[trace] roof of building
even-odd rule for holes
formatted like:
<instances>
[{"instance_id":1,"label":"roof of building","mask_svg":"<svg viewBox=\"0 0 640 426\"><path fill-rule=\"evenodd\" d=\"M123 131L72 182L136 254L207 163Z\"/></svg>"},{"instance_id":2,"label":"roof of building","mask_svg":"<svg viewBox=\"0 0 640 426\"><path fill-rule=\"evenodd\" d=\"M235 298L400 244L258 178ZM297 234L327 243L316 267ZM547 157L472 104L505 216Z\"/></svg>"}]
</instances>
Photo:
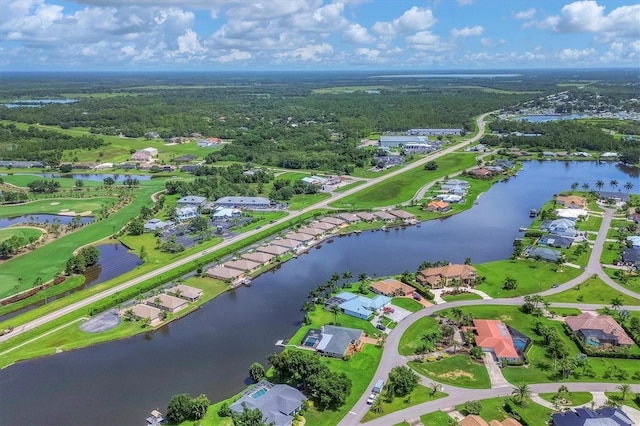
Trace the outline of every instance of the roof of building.
<instances>
[{"instance_id":1,"label":"roof of building","mask_svg":"<svg viewBox=\"0 0 640 426\"><path fill-rule=\"evenodd\" d=\"M460 277L465 278L470 277L476 274L476 268L470 265L462 264L450 264L444 266L428 268L420 271L419 274L425 277L434 276L449 278L455 278Z\"/></svg>"},{"instance_id":2,"label":"roof of building","mask_svg":"<svg viewBox=\"0 0 640 426\"><path fill-rule=\"evenodd\" d=\"M170 226L174 224L174 222L170 221L163 221L157 218L153 218L146 222L144 226L145 229L153 230L160 229Z\"/></svg>"},{"instance_id":3,"label":"roof of building","mask_svg":"<svg viewBox=\"0 0 640 426\"><path fill-rule=\"evenodd\" d=\"M216 204L221 204L244 205L268 205L272 203L268 198L260 197L252 197L232 196L229 196L220 198L215 201Z\"/></svg>"},{"instance_id":4,"label":"roof of building","mask_svg":"<svg viewBox=\"0 0 640 426\"><path fill-rule=\"evenodd\" d=\"M445 182L445 185L460 186L468 186L469 184L467 181L459 179L450 179Z\"/></svg>"},{"instance_id":5,"label":"roof of building","mask_svg":"<svg viewBox=\"0 0 640 426\"><path fill-rule=\"evenodd\" d=\"M154 319L158 318L161 311L160 309L144 304L137 304L132 307L132 311L136 317L143 318L147 318Z\"/></svg>"},{"instance_id":6,"label":"roof of building","mask_svg":"<svg viewBox=\"0 0 640 426\"><path fill-rule=\"evenodd\" d=\"M346 222L342 220L334 217L329 216L321 219L319 220L322 222L324 222L337 226L343 225Z\"/></svg>"},{"instance_id":7,"label":"roof of building","mask_svg":"<svg viewBox=\"0 0 640 426\"><path fill-rule=\"evenodd\" d=\"M372 214L380 219L385 220L395 220L396 218L396 216L384 211L376 211Z\"/></svg>"},{"instance_id":8,"label":"roof of building","mask_svg":"<svg viewBox=\"0 0 640 426\"><path fill-rule=\"evenodd\" d=\"M361 220L362 219L355 214L347 212L343 213L340 213L338 216L339 218L344 220L348 222L357 222Z\"/></svg>"},{"instance_id":9,"label":"roof of building","mask_svg":"<svg viewBox=\"0 0 640 426\"><path fill-rule=\"evenodd\" d=\"M577 206L582 208L586 208L588 203L586 198L580 196L572 195L558 195L555 200L566 207L569 206Z\"/></svg>"},{"instance_id":10,"label":"roof of building","mask_svg":"<svg viewBox=\"0 0 640 426\"><path fill-rule=\"evenodd\" d=\"M326 231L331 230L335 228L335 227L336 226L326 222L315 222L310 225L310 226L316 229L323 230L321 231Z\"/></svg>"},{"instance_id":11,"label":"roof of building","mask_svg":"<svg viewBox=\"0 0 640 426\"><path fill-rule=\"evenodd\" d=\"M542 259L555 262L558 258L562 256L562 253L556 250L551 249L546 247L529 247L526 251L527 256L533 258L538 257L538 256Z\"/></svg>"},{"instance_id":12,"label":"roof of building","mask_svg":"<svg viewBox=\"0 0 640 426\"><path fill-rule=\"evenodd\" d=\"M433 200L435 201L431 201L427 204L427 208L444 209L448 207L449 207L449 203L446 202L441 200Z\"/></svg>"},{"instance_id":13,"label":"roof of building","mask_svg":"<svg viewBox=\"0 0 640 426\"><path fill-rule=\"evenodd\" d=\"M609 315L598 315L591 312L585 312L577 316L572 316L566 317L565 321L570 328L575 332L581 330L598 330L608 334L614 335L618 339L618 343L624 345L632 345L634 342L626 333L622 327Z\"/></svg>"},{"instance_id":14,"label":"roof of building","mask_svg":"<svg viewBox=\"0 0 640 426\"><path fill-rule=\"evenodd\" d=\"M357 212L356 215L357 216L361 219L367 221L376 219L376 217L370 213L366 212Z\"/></svg>"},{"instance_id":15,"label":"roof of building","mask_svg":"<svg viewBox=\"0 0 640 426\"><path fill-rule=\"evenodd\" d=\"M573 219L577 219L582 216L583 217L588 217L588 211L578 208L564 208L562 209L556 209L556 213L557 217L562 218Z\"/></svg>"},{"instance_id":16,"label":"roof of building","mask_svg":"<svg viewBox=\"0 0 640 426\"><path fill-rule=\"evenodd\" d=\"M238 400L229 407L234 413L241 413L243 410L243 404L250 409L259 409L263 415L266 422L277 426L290 425L292 421L292 413L300 407L302 403L306 398L300 391L288 385L282 384L278 384L274 385L268 382L260 382L251 388ZM259 393L264 388L265 392Z\"/></svg>"},{"instance_id":17,"label":"roof of building","mask_svg":"<svg viewBox=\"0 0 640 426\"><path fill-rule=\"evenodd\" d=\"M310 241L314 239L314 236L310 234L306 233L294 232L290 232L285 235L286 238L297 241L301 242L305 242Z\"/></svg>"},{"instance_id":18,"label":"roof of building","mask_svg":"<svg viewBox=\"0 0 640 426\"><path fill-rule=\"evenodd\" d=\"M175 295L179 292L183 298L194 299L198 298L203 294L203 290L182 284L169 288L167 292Z\"/></svg>"},{"instance_id":19,"label":"roof of building","mask_svg":"<svg viewBox=\"0 0 640 426\"><path fill-rule=\"evenodd\" d=\"M178 309L188 303L183 299L173 296L166 294L162 293L147 299L145 303L163 307L172 310Z\"/></svg>"},{"instance_id":20,"label":"roof of building","mask_svg":"<svg viewBox=\"0 0 640 426\"><path fill-rule=\"evenodd\" d=\"M460 426L489 426L489 423L488 423L478 415L467 415L467 416L463 418L460 422Z\"/></svg>"},{"instance_id":21,"label":"roof of building","mask_svg":"<svg viewBox=\"0 0 640 426\"><path fill-rule=\"evenodd\" d=\"M561 236L552 234L546 234L539 238L538 244L559 247L569 247L573 243L573 239L571 238Z\"/></svg>"},{"instance_id":22,"label":"roof of building","mask_svg":"<svg viewBox=\"0 0 640 426\"><path fill-rule=\"evenodd\" d=\"M299 241L287 238L283 238L285 239L276 239L271 242L271 245L276 245L284 247L290 250L301 246L302 243Z\"/></svg>"},{"instance_id":23,"label":"roof of building","mask_svg":"<svg viewBox=\"0 0 640 426\"><path fill-rule=\"evenodd\" d=\"M232 260L224 263L225 267L230 268L236 269L242 271L252 270L261 266L261 263L251 261L246 259L240 259L236 260Z\"/></svg>"},{"instance_id":24,"label":"roof of building","mask_svg":"<svg viewBox=\"0 0 640 426\"><path fill-rule=\"evenodd\" d=\"M403 210L393 210L389 212L389 213L399 218L404 219L412 219L416 216Z\"/></svg>"},{"instance_id":25,"label":"roof of building","mask_svg":"<svg viewBox=\"0 0 640 426\"><path fill-rule=\"evenodd\" d=\"M577 409L552 414L552 419L554 426L630 426L635 423L620 409L615 409L607 406L594 410L587 408L575 408Z\"/></svg>"},{"instance_id":26,"label":"roof of building","mask_svg":"<svg viewBox=\"0 0 640 426\"><path fill-rule=\"evenodd\" d=\"M325 325L322 329L322 336L320 341L316 347L316 350L328 353L335 354L344 355L351 344L356 342L361 338L364 333L362 330L328 325Z\"/></svg>"},{"instance_id":27,"label":"roof of building","mask_svg":"<svg viewBox=\"0 0 640 426\"><path fill-rule=\"evenodd\" d=\"M272 260L275 256L275 255L263 252L256 251L251 253L246 253L241 256L244 259L254 262L258 262L263 264L268 262Z\"/></svg>"},{"instance_id":28,"label":"roof of building","mask_svg":"<svg viewBox=\"0 0 640 426\"><path fill-rule=\"evenodd\" d=\"M283 255L289 251L290 250L286 248L281 246L275 245L266 245L268 246L263 246L259 247L256 249L258 252L262 252L274 255L275 256Z\"/></svg>"},{"instance_id":29,"label":"roof of building","mask_svg":"<svg viewBox=\"0 0 640 426\"><path fill-rule=\"evenodd\" d=\"M519 355L513 344L512 336L505 324L498 320L481 320L473 319L477 334L476 344L485 349L492 349L496 356L500 358L519 358Z\"/></svg>"},{"instance_id":30,"label":"roof of building","mask_svg":"<svg viewBox=\"0 0 640 426\"><path fill-rule=\"evenodd\" d=\"M206 270L205 274L214 278L227 279L235 278L241 276L244 272L241 270L226 267L221 265L222 266L217 266L213 268Z\"/></svg>"},{"instance_id":31,"label":"roof of building","mask_svg":"<svg viewBox=\"0 0 640 426\"><path fill-rule=\"evenodd\" d=\"M316 236L321 235L325 233L325 230L312 226L308 226L306 227L302 227L298 229L298 233L307 234L315 237Z\"/></svg>"},{"instance_id":32,"label":"roof of building","mask_svg":"<svg viewBox=\"0 0 640 426\"><path fill-rule=\"evenodd\" d=\"M231 217L239 215L241 212L240 210L233 208L223 208L218 210L211 216L216 217Z\"/></svg>"},{"instance_id":33,"label":"roof of building","mask_svg":"<svg viewBox=\"0 0 640 426\"><path fill-rule=\"evenodd\" d=\"M390 303L392 301L389 297L382 295L378 295L373 298L366 297L347 292L342 292L334 297L345 300L339 305L341 309L352 311L369 316L373 311L377 310Z\"/></svg>"},{"instance_id":34,"label":"roof of building","mask_svg":"<svg viewBox=\"0 0 640 426\"><path fill-rule=\"evenodd\" d=\"M390 278L383 280L370 283L370 287L374 289L383 294L387 295L392 294L400 290L405 294L409 294L414 293L415 289L409 285L395 279Z\"/></svg>"}]
</instances>

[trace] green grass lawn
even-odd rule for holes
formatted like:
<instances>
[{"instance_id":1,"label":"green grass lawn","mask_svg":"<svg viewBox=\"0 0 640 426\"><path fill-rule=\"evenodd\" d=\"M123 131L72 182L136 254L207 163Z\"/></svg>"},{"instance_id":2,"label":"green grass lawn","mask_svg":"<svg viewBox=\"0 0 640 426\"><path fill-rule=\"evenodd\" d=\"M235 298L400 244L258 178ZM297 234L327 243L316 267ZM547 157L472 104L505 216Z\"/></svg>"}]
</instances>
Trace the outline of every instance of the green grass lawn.
<instances>
[{"instance_id":1,"label":"green grass lawn","mask_svg":"<svg viewBox=\"0 0 640 426\"><path fill-rule=\"evenodd\" d=\"M621 285L638 293L640 293L640 274L632 275L626 275L626 279L622 280L615 275L616 270L611 268L603 268L604 272L611 278L616 282Z\"/></svg>"},{"instance_id":2,"label":"green grass lawn","mask_svg":"<svg viewBox=\"0 0 640 426\"><path fill-rule=\"evenodd\" d=\"M577 223L577 228L584 231L593 231L597 232L599 230L602 223L602 217L590 215L586 220L582 220Z\"/></svg>"},{"instance_id":3,"label":"green grass lawn","mask_svg":"<svg viewBox=\"0 0 640 426\"><path fill-rule=\"evenodd\" d=\"M289 210L300 210L314 204L331 197L328 193L321 192L314 194L302 194L294 195L290 201Z\"/></svg>"},{"instance_id":4,"label":"green grass lawn","mask_svg":"<svg viewBox=\"0 0 640 426\"><path fill-rule=\"evenodd\" d=\"M478 276L486 277L485 282L475 287L495 298L512 297L535 293L549 289L555 283L562 283L579 276L582 271L573 267L564 266L558 272L558 266L547 262L524 259L515 261L509 260L502 260L476 265ZM503 290L503 283L508 276L517 279L518 285L515 290Z\"/></svg>"},{"instance_id":5,"label":"green grass lawn","mask_svg":"<svg viewBox=\"0 0 640 426\"><path fill-rule=\"evenodd\" d=\"M640 410L640 394L637 394L633 396L635 397L628 396L624 402L622 402L622 404L637 409L635 410ZM621 400L622 394L619 392L605 392L605 395L610 398Z\"/></svg>"},{"instance_id":6,"label":"green grass lawn","mask_svg":"<svg viewBox=\"0 0 640 426\"><path fill-rule=\"evenodd\" d=\"M359 180L336 188L334 192L341 193L353 188L361 185L365 183L365 181L361 181Z\"/></svg>"},{"instance_id":7,"label":"green grass lawn","mask_svg":"<svg viewBox=\"0 0 640 426\"><path fill-rule=\"evenodd\" d=\"M458 301L469 300L480 300L483 298L479 295L474 293L460 293L462 294L452 295L444 295L443 294L442 299L448 302Z\"/></svg>"},{"instance_id":8,"label":"green grass lawn","mask_svg":"<svg viewBox=\"0 0 640 426\"><path fill-rule=\"evenodd\" d=\"M572 406L578 406L586 404L593 399L593 395L589 392L570 392L566 397L567 405ZM553 403L553 399L557 393L540 393L539 396L545 400L549 402Z\"/></svg>"},{"instance_id":9,"label":"green grass lawn","mask_svg":"<svg viewBox=\"0 0 640 426\"><path fill-rule=\"evenodd\" d=\"M3 180L7 183L20 187L27 187L30 182L41 180L45 180L49 181L53 180L59 183L61 188L69 189L70 188L75 188L76 180L79 179L56 177L58 178L47 178L30 174L18 175L15 174L3 176ZM84 179L80 179L83 183L83 187L98 187L103 185L103 181L99 181Z\"/></svg>"},{"instance_id":10,"label":"green grass lawn","mask_svg":"<svg viewBox=\"0 0 640 426\"><path fill-rule=\"evenodd\" d=\"M521 407L509 401L510 404L519 417L527 422L524 424L535 425L540 425L545 424L553 412L549 409L530 401ZM480 401L482 408L479 416L489 423L492 420L503 420L508 417L504 408L505 400L508 401L508 398L497 397L499 398L484 399ZM463 414L465 414L464 403L455 407Z\"/></svg>"},{"instance_id":11,"label":"green grass lawn","mask_svg":"<svg viewBox=\"0 0 640 426\"><path fill-rule=\"evenodd\" d=\"M94 198L72 198L46 199L34 201L26 203L2 206L0 210L0 217L14 217L23 215L48 214L58 214L65 211L72 211L79 213L90 211L92 216L100 213L103 205L114 205L117 201L117 197L98 197Z\"/></svg>"},{"instance_id":12,"label":"green grass lawn","mask_svg":"<svg viewBox=\"0 0 640 426\"><path fill-rule=\"evenodd\" d=\"M407 201L412 198L419 189L428 182L441 178L452 173L472 166L476 163L475 156L466 154L459 154L455 153L435 160L439 167L434 171L428 171L420 167L414 168L356 193L330 204L334 207L349 208L371 208L375 207L393 205Z\"/></svg>"},{"instance_id":13,"label":"green grass lawn","mask_svg":"<svg viewBox=\"0 0 640 426\"><path fill-rule=\"evenodd\" d=\"M411 298L405 297L393 297L391 304L407 310L411 312L416 312L424 308L424 306Z\"/></svg>"},{"instance_id":14,"label":"green grass lawn","mask_svg":"<svg viewBox=\"0 0 640 426\"><path fill-rule=\"evenodd\" d=\"M25 227L12 227L10 228L0 229L0 242L1 242L15 236L16 237L22 238L28 242L31 239L38 239L42 235L42 231L40 229Z\"/></svg>"},{"instance_id":15,"label":"green grass lawn","mask_svg":"<svg viewBox=\"0 0 640 426\"><path fill-rule=\"evenodd\" d=\"M384 397L380 396L378 398L382 398L382 412L378 413L375 413L370 409L360 422L365 423L388 414L419 404L442 398L448 396L448 394L441 392L432 393L431 389L419 385L406 397L394 397L392 402L388 403L384 401Z\"/></svg>"},{"instance_id":16,"label":"green grass lawn","mask_svg":"<svg viewBox=\"0 0 640 426\"><path fill-rule=\"evenodd\" d=\"M263 212L255 211L250 214L256 221L248 224L242 227L233 228L232 230L237 233L247 232L259 226L263 226L268 224L272 221L275 221L287 216L289 213L282 211L275 211Z\"/></svg>"},{"instance_id":17,"label":"green grass lawn","mask_svg":"<svg viewBox=\"0 0 640 426\"><path fill-rule=\"evenodd\" d=\"M85 279L84 275L74 275L76 276L67 277L65 281L45 291L41 291L26 299L0 307L0 316L10 313L30 305L47 301L48 303L52 303L51 295L62 293L76 288L80 286L84 283ZM6 323L11 323L11 320L7 320ZM4 329L0 326L0 330Z\"/></svg>"},{"instance_id":18,"label":"green grass lawn","mask_svg":"<svg viewBox=\"0 0 640 426\"><path fill-rule=\"evenodd\" d=\"M601 263L606 265L610 265L619 260L623 249L617 242L605 242L600 259Z\"/></svg>"},{"instance_id":19,"label":"green grass lawn","mask_svg":"<svg viewBox=\"0 0 640 426\"><path fill-rule=\"evenodd\" d=\"M588 303L601 303L605 305L610 305L612 299L618 297L623 301L623 305L637 306L640 305L640 300L619 292L614 289L605 283L599 278L590 277L588 280L572 288L556 294L545 297L545 300L552 302L564 302L575 303L579 302Z\"/></svg>"},{"instance_id":20,"label":"green grass lawn","mask_svg":"<svg viewBox=\"0 0 640 426\"><path fill-rule=\"evenodd\" d=\"M449 358L445 358L438 361L428 362L410 361L409 366L419 373L442 383L448 384L459 387L478 389L486 389L491 387L489 376L484 364L473 362L468 355L458 354Z\"/></svg>"},{"instance_id":21,"label":"green grass lawn","mask_svg":"<svg viewBox=\"0 0 640 426\"><path fill-rule=\"evenodd\" d=\"M400 354L406 356L415 354L415 350L421 345L421 338L428 330L438 330L438 325L436 320L430 317L423 317L412 323L401 337L398 350Z\"/></svg>"},{"instance_id":22,"label":"green grass lawn","mask_svg":"<svg viewBox=\"0 0 640 426\"><path fill-rule=\"evenodd\" d=\"M420 416L421 423L426 426L449 426L449 421L453 419L443 411L437 411Z\"/></svg>"}]
</instances>

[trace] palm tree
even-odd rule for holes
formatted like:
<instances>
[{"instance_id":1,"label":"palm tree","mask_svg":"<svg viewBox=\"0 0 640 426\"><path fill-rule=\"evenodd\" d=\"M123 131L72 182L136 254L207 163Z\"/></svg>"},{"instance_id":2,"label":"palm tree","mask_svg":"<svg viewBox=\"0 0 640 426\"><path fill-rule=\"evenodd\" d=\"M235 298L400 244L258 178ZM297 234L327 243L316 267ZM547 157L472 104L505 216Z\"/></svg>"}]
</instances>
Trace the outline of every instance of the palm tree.
<instances>
[{"instance_id":1,"label":"palm tree","mask_svg":"<svg viewBox=\"0 0 640 426\"><path fill-rule=\"evenodd\" d=\"M330 309L331 313L333 313L334 317L334 324L337 325L337 316L341 311L340 307L337 305L332 305Z\"/></svg>"},{"instance_id":2,"label":"palm tree","mask_svg":"<svg viewBox=\"0 0 640 426\"><path fill-rule=\"evenodd\" d=\"M579 184L578 182L573 182L571 185L571 190L574 191L578 188Z\"/></svg>"},{"instance_id":3,"label":"palm tree","mask_svg":"<svg viewBox=\"0 0 640 426\"><path fill-rule=\"evenodd\" d=\"M352 278L352 274L351 271L347 270L344 273L343 271L342 277L347 280Z\"/></svg>"},{"instance_id":4,"label":"palm tree","mask_svg":"<svg viewBox=\"0 0 640 426\"><path fill-rule=\"evenodd\" d=\"M632 182L626 182L624 186L624 187L626 190L628 194L629 192L634 186Z\"/></svg>"},{"instance_id":5,"label":"palm tree","mask_svg":"<svg viewBox=\"0 0 640 426\"><path fill-rule=\"evenodd\" d=\"M371 411L377 414L383 413L384 411L384 407L383 407L381 398L375 398L375 399L372 403L371 407Z\"/></svg>"},{"instance_id":6,"label":"palm tree","mask_svg":"<svg viewBox=\"0 0 640 426\"><path fill-rule=\"evenodd\" d=\"M598 193L599 195L600 191L604 186L604 182L601 180L597 180L595 184L596 188L598 188Z\"/></svg>"},{"instance_id":7,"label":"palm tree","mask_svg":"<svg viewBox=\"0 0 640 426\"><path fill-rule=\"evenodd\" d=\"M451 309L451 314L453 318L457 321L458 321L462 318L463 314L463 311L459 308L456 307Z\"/></svg>"},{"instance_id":8,"label":"palm tree","mask_svg":"<svg viewBox=\"0 0 640 426\"><path fill-rule=\"evenodd\" d=\"M436 383L437 382L432 382L429 387L431 391L431 394L432 396L436 394L440 389L440 384Z\"/></svg>"},{"instance_id":9,"label":"palm tree","mask_svg":"<svg viewBox=\"0 0 640 426\"><path fill-rule=\"evenodd\" d=\"M587 183L583 183L582 186L582 188L585 192L589 190L590 185Z\"/></svg>"},{"instance_id":10,"label":"palm tree","mask_svg":"<svg viewBox=\"0 0 640 426\"><path fill-rule=\"evenodd\" d=\"M522 382L514 387L512 393L514 401L519 405L523 406L527 399L531 398L531 390L528 384Z\"/></svg>"},{"instance_id":11,"label":"palm tree","mask_svg":"<svg viewBox=\"0 0 640 426\"><path fill-rule=\"evenodd\" d=\"M611 300L611 306L614 310L618 310L623 304L621 297L616 297Z\"/></svg>"},{"instance_id":12,"label":"palm tree","mask_svg":"<svg viewBox=\"0 0 640 426\"><path fill-rule=\"evenodd\" d=\"M368 278L367 274L363 272L363 273L360 274L358 278L358 281L363 282L365 282Z\"/></svg>"},{"instance_id":13,"label":"palm tree","mask_svg":"<svg viewBox=\"0 0 640 426\"><path fill-rule=\"evenodd\" d=\"M621 394L621 400L624 401L629 397L633 397L633 392L630 385L628 384L621 384L616 387L616 388Z\"/></svg>"},{"instance_id":14,"label":"palm tree","mask_svg":"<svg viewBox=\"0 0 640 426\"><path fill-rule=\"evenodd\" d=\"M454 340L452 341L453 353L455 354L457 350L457 349L460 345L460 343L458 341Z\"/></svg>"},{"instance_id":15,"label":"palm tree","mask_svg":"<svg viewBox=\"0 0 640 426\"><path fill-rule=\"evenodd\" d=\"M612 180L611 180L609 184L612 190L614 190L618 185L618 181L614 179Z\"/></svg>"},{"instance_id":16,"label":"palm tree","mask_svg":"<svg viewBox=\"0 0 640 426\"><path fill-rule=\"evenodd\" d=\"M302 305L300 310L306 313L307 312L309 312L313 310L315 306L312 302L308 301L304 301Z\"/></svg>"}]
</instances>

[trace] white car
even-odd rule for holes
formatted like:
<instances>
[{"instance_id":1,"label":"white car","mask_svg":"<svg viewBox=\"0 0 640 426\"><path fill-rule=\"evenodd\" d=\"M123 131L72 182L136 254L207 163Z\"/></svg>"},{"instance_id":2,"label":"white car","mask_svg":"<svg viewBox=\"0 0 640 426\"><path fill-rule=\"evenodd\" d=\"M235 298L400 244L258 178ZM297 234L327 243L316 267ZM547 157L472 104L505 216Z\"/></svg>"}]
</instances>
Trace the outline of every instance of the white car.
<instances>
[{"instance_id":1,"label":"white car","mask_svg":"<svg viewBox=\"0 0 640 426\"><path fill-rule=\"evenodd\" d=\"M377 397L379 395L375 393L371 393L368 399L367 400L367 404L372 404Z\"/></svg>"}]
</instances>

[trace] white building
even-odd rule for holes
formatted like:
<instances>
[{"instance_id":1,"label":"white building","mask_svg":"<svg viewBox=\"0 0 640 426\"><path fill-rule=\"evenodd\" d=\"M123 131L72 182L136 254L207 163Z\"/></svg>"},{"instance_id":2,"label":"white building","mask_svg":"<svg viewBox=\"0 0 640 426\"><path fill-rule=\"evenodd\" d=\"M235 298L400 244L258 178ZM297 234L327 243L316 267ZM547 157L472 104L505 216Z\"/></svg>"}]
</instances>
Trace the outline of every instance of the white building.
<instances>
[{"instance_id":1,"label":"white building","mask_svg":"<svg viewBox=\"0 0 640 426\"><path fill-rule=\"evenodd\" d=\"M158 150L155 148L149 147L147 148L140 150L146 152L152 157L157 157L158 155Z\"/></svg>"},{"instance_id":2,"label":"white building","mask_svg":"<svg viewBox=\"0 0 640 426\"><path fill-rule=\"evenodd\" d=\"M176 208L176 214L178 221L183 221L190 220L195 218L199 215L197 207L189 206L185 207L182 207Z\"/></svg>"}]
</instances>

